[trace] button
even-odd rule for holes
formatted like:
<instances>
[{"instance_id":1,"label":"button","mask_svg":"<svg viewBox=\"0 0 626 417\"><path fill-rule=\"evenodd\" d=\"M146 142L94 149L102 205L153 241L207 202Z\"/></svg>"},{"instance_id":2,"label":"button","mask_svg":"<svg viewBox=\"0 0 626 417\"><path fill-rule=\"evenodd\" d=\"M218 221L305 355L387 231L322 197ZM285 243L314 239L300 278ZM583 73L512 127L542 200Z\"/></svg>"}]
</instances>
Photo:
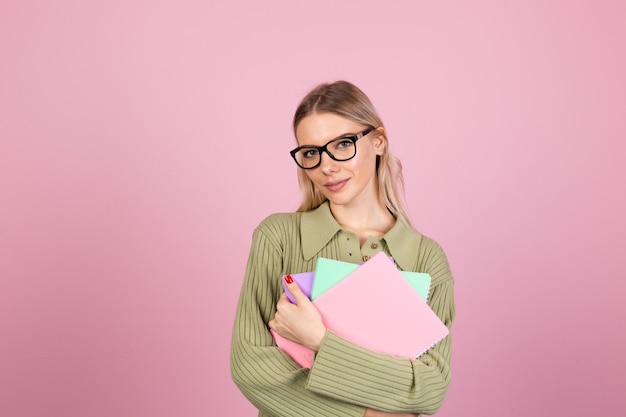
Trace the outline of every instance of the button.
<instances>
[{"instance_id":1,"label":"button","mask_svg":"<svg viewBox=\"0 0 626 417\"><path fill-rule=\"evenodd\" d=\"M373 249L375 249L379 246L378 245L377 243L373 243L369 246Z\"/></svg>"},{"instance_id":2,"label":"button","mask_svg":"<svg viewBox=\"0 0 626 417\"><path fill-rule=\"evenodd\" d=\"M362 256L364 257L362 258L364 262L368 261L370 258L370 256L364 255L366 256Z\"/></svg>"}]
</instances>

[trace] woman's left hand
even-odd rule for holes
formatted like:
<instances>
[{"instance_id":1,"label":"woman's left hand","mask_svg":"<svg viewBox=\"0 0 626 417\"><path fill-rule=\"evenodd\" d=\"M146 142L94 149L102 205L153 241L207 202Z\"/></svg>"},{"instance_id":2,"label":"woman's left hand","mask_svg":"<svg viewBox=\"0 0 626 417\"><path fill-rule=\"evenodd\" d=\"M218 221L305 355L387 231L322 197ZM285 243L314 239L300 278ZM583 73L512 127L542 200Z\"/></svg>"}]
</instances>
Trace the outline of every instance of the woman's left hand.
<instances>
[{"instance_id":1,"label":"woman's left hand","mask_svg":"<svg viewBox=\"0 0 626 417\"><path fill-rule=\"evenodd\" d=\"M297 304L292 304L284 293L277 304L277 308L275 316L269 323L269 327L283 337L305 346L312 350L318 352L325 334L326 330L321 317L317 309L308 298L301 290L295 281L289 282L286 278L287 288L294 298Z\"/></svg>"}]
</instances>

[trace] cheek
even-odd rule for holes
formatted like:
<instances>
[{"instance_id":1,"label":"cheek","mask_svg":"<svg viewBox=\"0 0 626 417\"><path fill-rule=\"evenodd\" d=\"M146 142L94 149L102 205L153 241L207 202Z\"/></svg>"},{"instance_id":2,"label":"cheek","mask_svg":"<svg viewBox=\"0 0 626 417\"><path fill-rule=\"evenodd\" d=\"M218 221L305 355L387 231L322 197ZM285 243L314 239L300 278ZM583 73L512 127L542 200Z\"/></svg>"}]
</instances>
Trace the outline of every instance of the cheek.
<instances>
[{"instance_id":1,"label":"cheek","mask_svg":"<svg viewBox=\"0 0 626 417\"><path fill-rule=\"evenodd\" d=\"M309 170L305 171L305 174L308 179L315 184L317 183L317 177L315 174L316 169L312 169L314 170Z\"/></svg>"},{"instance_id":2,"label":"cheek","mask_svg":"<svg viewBox=\"0 0 626 417\"><path fill-rule=\"evenodd\" d=\"M372 152L367 153L363 153L359 159L355 158L352 167L355 171L366 172L372 170L376 171L376 155Z\"/></svg>"}]
</instances>

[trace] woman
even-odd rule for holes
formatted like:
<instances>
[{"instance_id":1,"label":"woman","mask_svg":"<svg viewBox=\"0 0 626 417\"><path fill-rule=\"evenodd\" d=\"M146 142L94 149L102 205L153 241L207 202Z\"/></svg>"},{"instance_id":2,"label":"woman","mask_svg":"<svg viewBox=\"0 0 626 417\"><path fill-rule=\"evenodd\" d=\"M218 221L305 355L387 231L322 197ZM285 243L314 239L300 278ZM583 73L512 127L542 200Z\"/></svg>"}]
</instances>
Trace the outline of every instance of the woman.
<instances>
[{"instance_id":1,"label":"woman","mask_svg":"<svg viewBox=\"0 0 626 417\"><path fill-rule=\"evenodd\" d=\"M255 230L234 325L231 353L231 368L233 380L244 394L259 410L259 416L311 417L322 416L412 416L435 413L441 405L450 381L451 338L446 337L418 359L404 359L368 350L355 345L326 329L315 306L302 294L295 282L286 282L298 302L292 305L283 292L282 275L314 270L317 258L321 257L356 263L361 262L381 251L392 257L399 269L430 274L432 279L428 304L449 329L452 325L455 314L452 277L444 252L436 242L422 235L411 226L402 199L403 186L400 162L390 154L384 126L367 96L351 83L339 81L318 86L303 99L295 113L293 126L298 145L291 153L297 165L303 200L298 212L273 214L263 220ZM304 345L316 352L314 365L309 369L302 369L275 345L270 329L283 337Z\"/></svg>"}]
</instances>

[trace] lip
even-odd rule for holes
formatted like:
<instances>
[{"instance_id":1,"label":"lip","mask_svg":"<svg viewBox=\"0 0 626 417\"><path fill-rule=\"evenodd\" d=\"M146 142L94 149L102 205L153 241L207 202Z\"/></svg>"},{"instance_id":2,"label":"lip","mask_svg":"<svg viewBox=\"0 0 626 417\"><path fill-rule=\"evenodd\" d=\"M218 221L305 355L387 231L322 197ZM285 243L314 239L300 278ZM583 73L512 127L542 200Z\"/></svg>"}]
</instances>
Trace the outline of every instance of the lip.
<instances>
[{"instance_id":1,"label":"lip","mask_svg":"<svg viewBox=\"0 0 626 417\"><path fill-rule=\"evenodd\" d=\"M346 185L349 180L349 178L343 180L328 182L324 184L325 187L330 191L331 191L335 192L340 190Z\"/></svg>"}]
</instances>

